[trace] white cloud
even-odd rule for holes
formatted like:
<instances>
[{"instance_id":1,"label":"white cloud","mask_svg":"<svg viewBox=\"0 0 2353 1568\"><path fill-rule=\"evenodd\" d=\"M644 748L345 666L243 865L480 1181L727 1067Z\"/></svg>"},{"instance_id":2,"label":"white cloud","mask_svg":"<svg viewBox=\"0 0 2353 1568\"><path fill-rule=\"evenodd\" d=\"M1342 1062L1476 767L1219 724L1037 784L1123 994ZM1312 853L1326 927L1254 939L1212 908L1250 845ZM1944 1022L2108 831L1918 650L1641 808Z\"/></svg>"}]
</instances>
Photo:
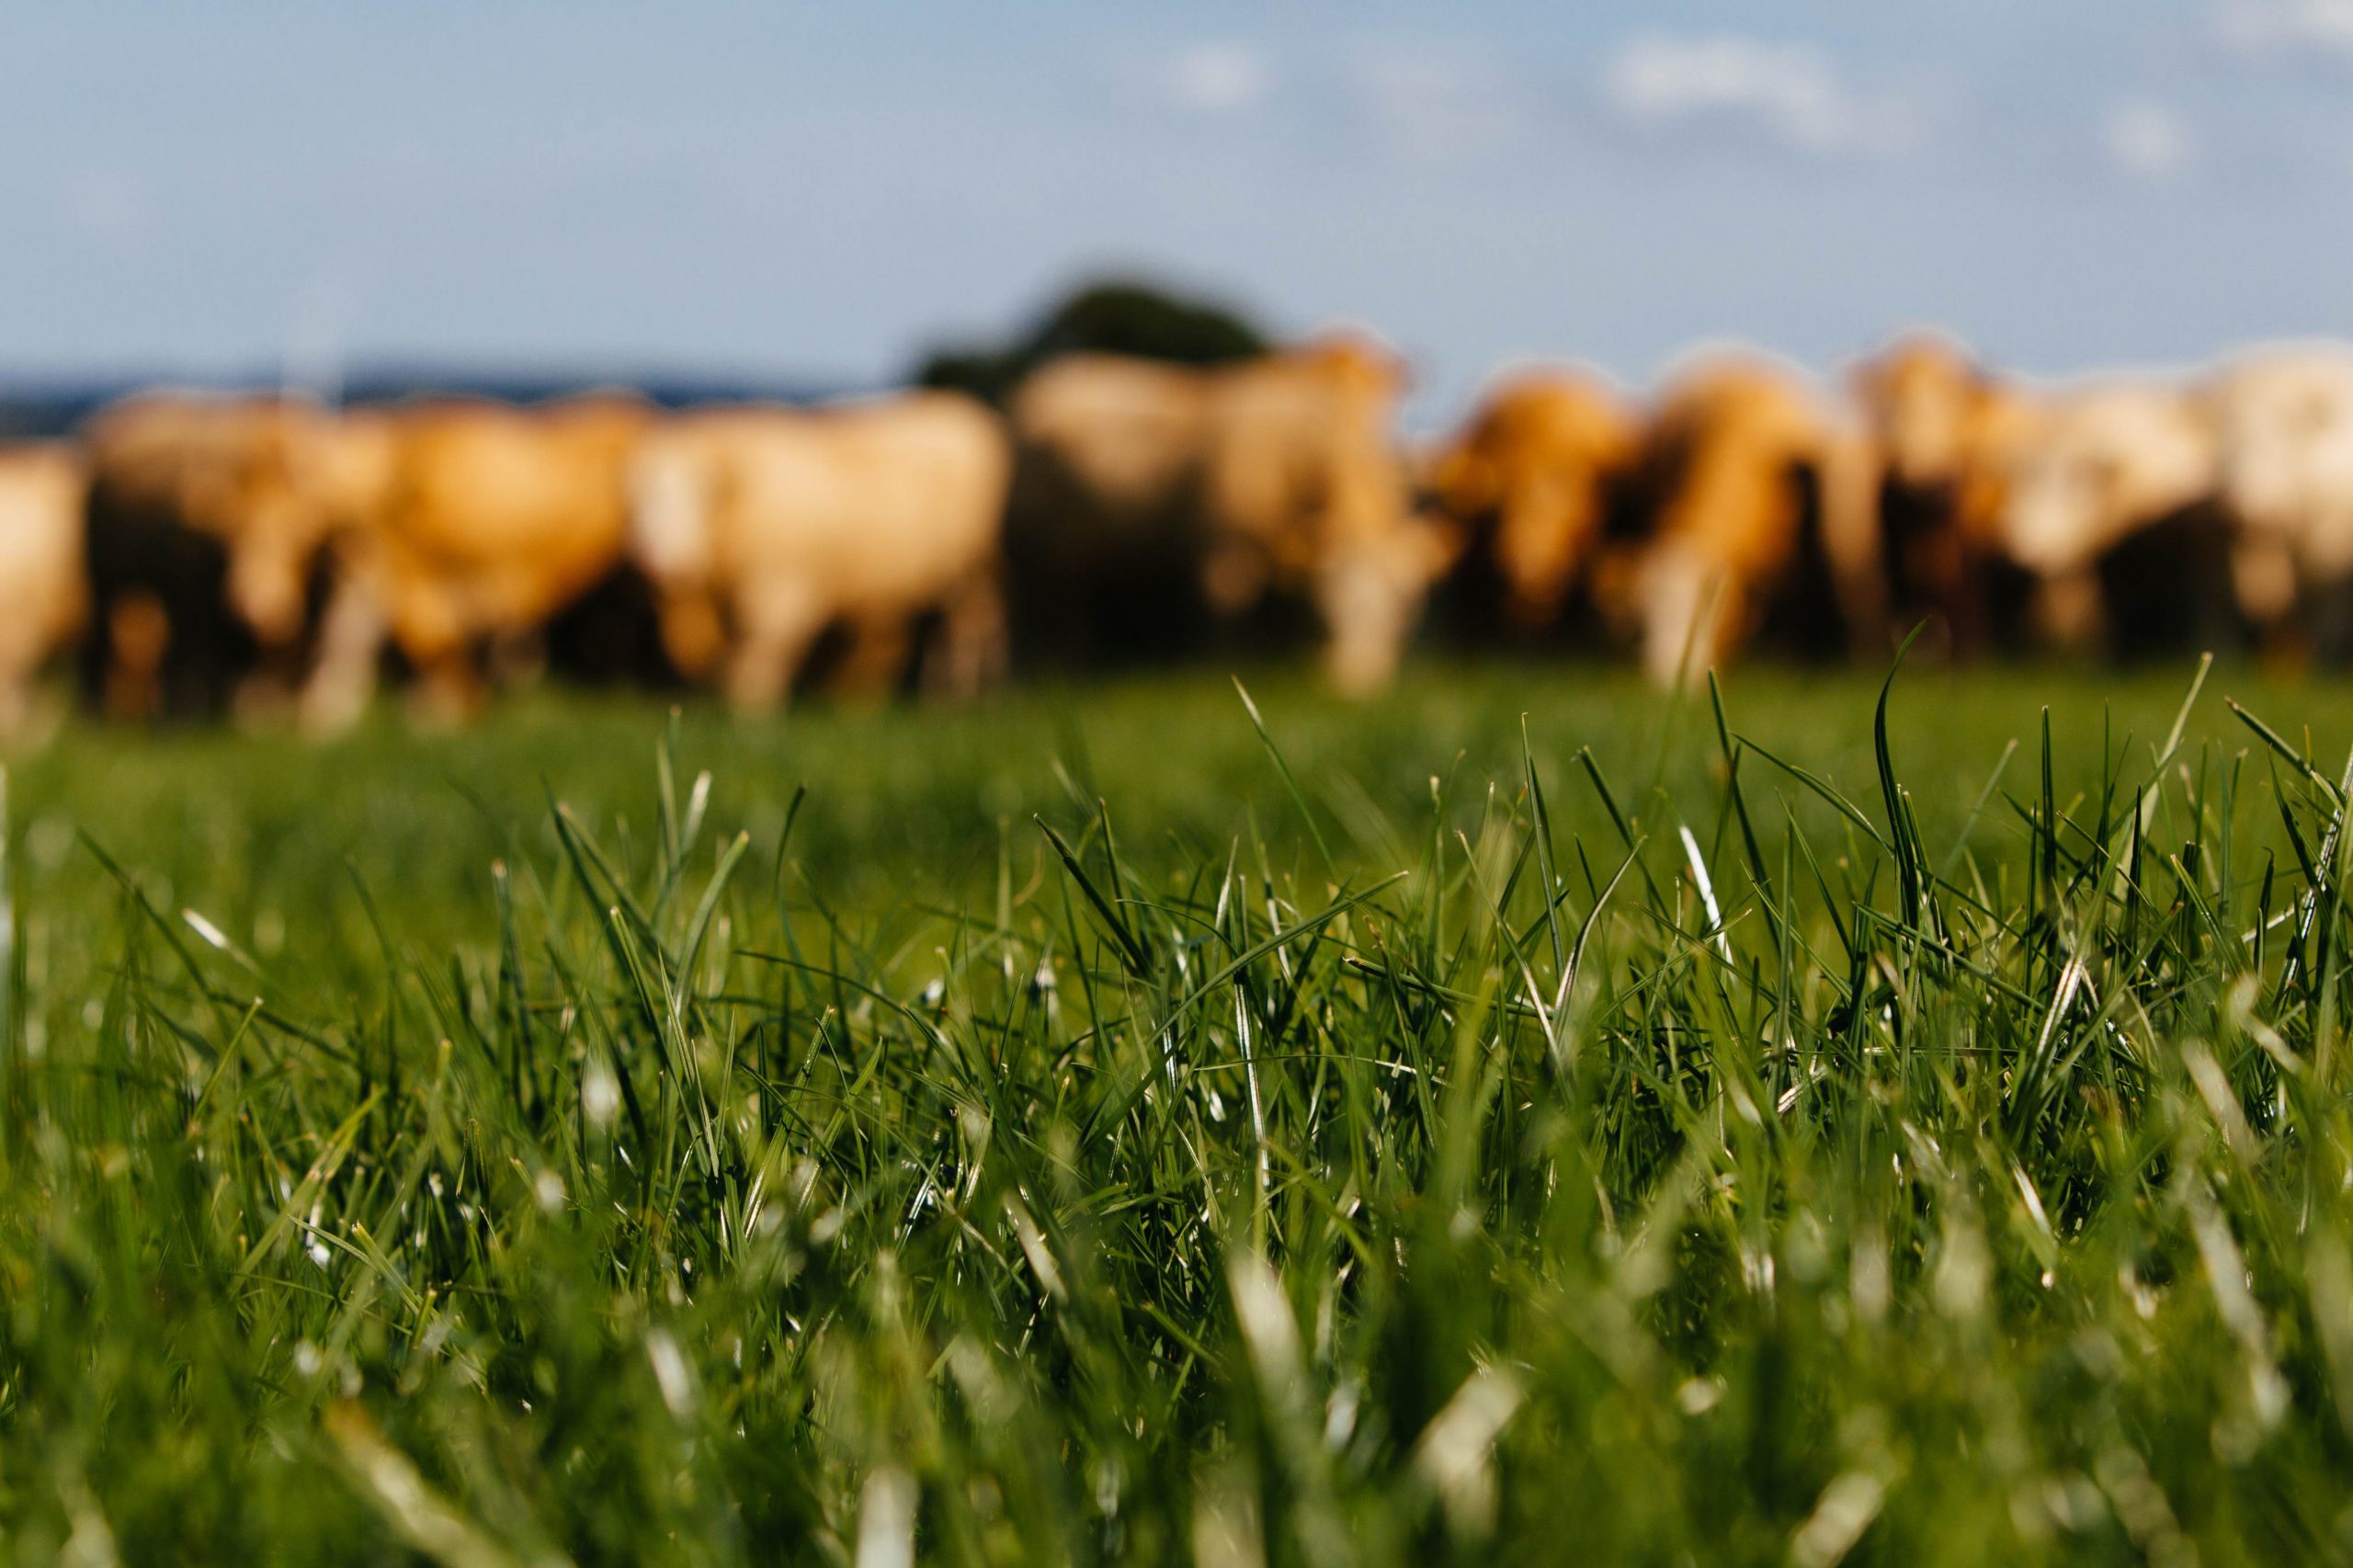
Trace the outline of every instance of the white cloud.
<instances>
[{"instance_id":1,"label":"white cloud","mask_svg":"<svg viewBox=\"0 0 2353 1568\"><path fill-rule=\"evenodd\" d=\"M1201 113L1219 114L1247 108L1265 99L1275 81L1271 62L1262 50L1238 43L1205 43L1182 51L1168 62L1162 81L1167 95L1178 105Z\"/></svg>"},{"instance_id":2,"label":"white cloud","mask_svg":"<svg viewBox=\"0 0 2353 1568\"><path fill-rule=\"evenodd\" d=\"M2216 30L2226 44L2250 53L2287 53L2313 48L2353 55L2353 0L2226 0L2215 15Z\"/></svg>"},{"instance_id":3,"label":"white cloud","mask_svg":"<svg viewBox=\"0 0 2353 1568\"><path fill-rule=\"evenodd\" d=\"M2111 161L2125 173L2143 179L2158 180L2181 173L2195 157L2195 137L2178 115L2164 105L2145 100L2128 100L2111 106L2101 124L2101 141Z\"/></svg>"},{"instance_id":4,"label":"white cloud","mask_svg":"<svg viewBox=\"0 0 2353 1568\"><path fill-rule=\"evenodd\" d=\"M1824 51L1809 45L1777 43L1733 35L1684 36L1639 34L1623 44L1605 72L1605 98L1623 119L1649 128L1710 120L1756 127L1789 147L1815 153L1888 153L1904 149L1916 133L1915 116L1894 97L1859 94L1845 84Z\"/></svg>"},{"instance_id":5,"label":"white cloud","mask_svg":"<svg viewBox=\"0 0 2353 1568\"><path fill-rule=\"evenodd\" d=\"M1383 48L1359 54L1350 64L1349 80L1358 99L1378 135L1404 161L1433 165L1451 163L1490 150L1526 128L1528 108L1508 74L1480 51L1444 47Z\"/></svg>"}]
</instances>

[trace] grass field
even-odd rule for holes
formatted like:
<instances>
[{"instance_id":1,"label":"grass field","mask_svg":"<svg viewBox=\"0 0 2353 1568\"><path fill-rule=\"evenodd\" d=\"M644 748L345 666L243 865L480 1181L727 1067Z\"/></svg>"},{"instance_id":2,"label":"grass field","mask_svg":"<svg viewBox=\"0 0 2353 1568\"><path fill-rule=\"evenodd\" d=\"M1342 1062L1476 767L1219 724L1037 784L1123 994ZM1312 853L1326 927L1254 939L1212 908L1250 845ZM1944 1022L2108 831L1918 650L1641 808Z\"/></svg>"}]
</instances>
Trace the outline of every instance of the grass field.
<instances>
[{"instance_id":1,"label":"grass field","mask_svg":"<svg viewBox=\"0 0 2353 1568\"><path fill-rule=\"evenodd\" d=\"M760 726L619 699L527 699L469 734L414 737L388 718L341 742L72 730L10 767L6 1015L0 1021L0 1554L29 1562L2274 1562L2353 1556L2353 1108L2347 1102L2344 799L2353 691L2217 670L2186 710L2193 675L1903 673L1877 730L1878 677L1749 673L1676 704L1614 673L1485 665L1422 670L1381 705L1337 707L1290 676L1247 676L1263 726L1222 676L1018 693L973 710L808 710Z\"/></svg>"}]
</instances>

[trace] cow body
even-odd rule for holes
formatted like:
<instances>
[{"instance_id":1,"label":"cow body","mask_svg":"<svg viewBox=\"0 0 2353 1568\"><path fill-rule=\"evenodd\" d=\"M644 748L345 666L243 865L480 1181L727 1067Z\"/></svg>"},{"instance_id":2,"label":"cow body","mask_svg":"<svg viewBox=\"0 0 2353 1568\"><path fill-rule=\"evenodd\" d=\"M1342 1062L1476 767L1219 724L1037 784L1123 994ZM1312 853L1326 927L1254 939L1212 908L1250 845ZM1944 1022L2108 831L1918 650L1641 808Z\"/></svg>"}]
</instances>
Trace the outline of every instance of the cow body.
<instances>
[{"instance_id":1,"label":"cow body","mask_svg":"<svg viewBox=\"0 0 2353 1568\"><path fill-rule=\"evenodd\" d=\"M324 551L332 539L370 512L384 479L384 433L371 420L342 418L299 400L161 393L133 398L102 412L84 433L90 468L87 559L99 632L91 646L91 682L117 717L143 718L265 707L290 694L308 653Z\"/></svg>"},{"instance_id":2,"label":"cow body","mask_svg":"<svg viewBox=\"0 0 2353 1568\"><path fill-rule=\"evenodd\" d=\"M2338 346L2307 345L2256 350L2223 367L2206 392L2215 422L2222 498L2234 527L2234 574L2243 606L2256 623L2277 635L2292 632L2310 637L2324 655L2339 662L2353 653L2353 352Z\"/></svg>"},{"instance_id":3,"label":"cow body","mask_svg":"<svg viewBox=\"0 0 2353 1568\"><path fill-rule=\"evenodd\" d=\"M2015 642L2022 586L2002 551L2000 526L2005 477L2011 452L2031 423L2031 403L2024 392L1988 376L1956 347L1942 338L1922 335L1904 339L1859 369L1854 382L1880 460L1878 497L1882 559L1892 623L1904 627L1928 619L1950 655L1966 658L2006 647Z\"/></svg>"},{"instance_id":4,"label":"cow body","mask_svg":"<svg viewBox=\"0 0 2353 1568\"><path fill-rule=\"evenodd\" d=\"M1321 624L1327 671L1344 689L1375 688L1392 673L1439 558L1433 535L1410 516L1404 476L1391 434L1403 379L1387 356L1357 341L1336 338L1224 368L1186 369L1107 356L1072 356L1043 368L1024 385L1013 410L1021 460L1007 535L1023 634L1068 657L1171 654L1275 603L1303 603Z\"/></svg>"},{"instance_id":5,"label":"cow body","mask_svg":"<svg viewBox=\"0 0 2353 1568\"><path fill-rule=\"evenodd\" d=\"M44 664L65 648L83 625L87 607L84 565L84 524L87 475L81 454L62 443L30 442L0 445L0 603L6 612L0 615L0 734L20 731L29 714L32 684Z\"/></svg>"},{"instance_id":6,"label":"cow body","mask_svg":"<svg viewBox=\"0 0 2353 1568\"><path fill-rule=\"evenodd\" d=\"M2218 501L2218 448L2209 411L2189 392L2163 382L2135 381L2087 386L2047 400L2012 449L2005 478L2000 535L2007 556L2037 580L2036 630L2062 649L2097 644L2128 657L2229 642L2238 636L2241 614L2234 600L2226 519Z\"/></svg>"},{"instance_id":7,"label":"cow body","mask_svg":"<svg viewBox=\"0 0 2353 1568\"><path fill-rule=\"evenodd\" d=\"M472 710L492 672L529 666L549 623L621 567L627 523L626 468L651 413L633 398L589 396L526 408L469 401L436 402L384 411L385 470L378 498L343 543L344 564L322 633L323 653L304 699L307 718L327 728L349 720L365 702L387 642L416 675L426 710L446 718Z\"/></svg>"},{"instance_id":8,"label":"cow body","mask_svg":"<svg viewBox=\"0 0 2353 1568\"><path fill-rule=\"evenodd\" d=\"M1517 379L1490 396L1462 431L1436 456L1427 476L1432 499L1452 530L1449 545L1480 601L1499 597L1506 623L1523 637L1556 627L1604 540L1616 492L1639 449L1639 426L1620 397L1596 378L1569 372L1546 372ZM1492 619L1494 604L1469 606L1471 614Z\"/></svg>"},{"instance_id":9,"label":"cow body","mask_svg":"<svg viewBox=\"0 0 2353 1568\"><path fill-rule=\"evenodd\" d=\"M844 678L851 687L878 687L901 675L917 621L937 612L944 620L939 684L970 691L993 675L1004 660L997 555L1012 458L1002 425L983 404L959 393L921 392L823 411L757 407L710 410L677 418L648 437L631 469L631 556L654 585L665 650L689 678L716 676L739 708L769 709L786 696L821 631L837 626L851 636Z\"/></svg>"},{"instance_id":10,"label":"cow body","mask_svg":"<svg viewBox=\"0 0 2353 1568\"><path fill-rule=\"evenodd\" d=\"M1606 614L1638 639L1645 670L1662 684L1727 660L1762 638L1804 657L1834 656L1880 638L1882 629L1868 453L1859 437L1803 386L1772 365L1740 358L1700 367L1670 391L1646 432L1633 478L1648 517L1648 537L1605 561L1597 588Z\"/></svg>"}]
</instances>

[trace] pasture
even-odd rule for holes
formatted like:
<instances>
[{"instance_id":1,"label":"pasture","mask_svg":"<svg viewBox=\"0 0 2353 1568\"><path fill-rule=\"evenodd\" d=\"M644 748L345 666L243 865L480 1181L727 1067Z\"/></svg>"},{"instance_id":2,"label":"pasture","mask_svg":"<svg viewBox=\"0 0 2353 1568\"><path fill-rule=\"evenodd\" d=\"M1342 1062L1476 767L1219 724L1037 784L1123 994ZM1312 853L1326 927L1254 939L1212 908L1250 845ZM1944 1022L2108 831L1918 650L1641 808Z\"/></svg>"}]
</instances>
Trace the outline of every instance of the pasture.
<instances>
[{"instance_id":1,"label":"pasture","mask_svg":"<svg viewBox=\"0 0 2353 1568\"><path fill-rule=\"evenodd\" d=\"M8 768L8 982L0 1073L0 1534L13 1560L501 1562L1414 1563L1439 1561L2276 1562L2353 1552L2353 1119L2346 1108L2343 802L2353 690L2218 668L2185 710L2194 671L1902 671L1877 731L1878 674L1752 670L1677 699L1623 672L1491 663L1417 666L1374 703L1336 704L1301 673L1196 675L996 693L969 707L811 708L756 722L610 696L530 695L476 729L422 736L382 713L334 740L69 726Z\"/></svg>"}]
</instances>

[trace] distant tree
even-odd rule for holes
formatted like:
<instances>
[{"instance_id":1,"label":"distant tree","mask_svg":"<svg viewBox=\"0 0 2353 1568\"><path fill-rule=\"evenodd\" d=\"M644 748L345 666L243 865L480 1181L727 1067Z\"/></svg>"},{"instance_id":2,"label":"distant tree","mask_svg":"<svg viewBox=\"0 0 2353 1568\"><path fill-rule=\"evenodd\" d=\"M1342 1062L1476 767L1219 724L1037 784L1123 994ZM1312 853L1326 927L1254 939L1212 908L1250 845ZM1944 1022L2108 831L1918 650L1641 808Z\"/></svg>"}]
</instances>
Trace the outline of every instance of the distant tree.
<instances>
[{"instance_id":1,"label":"distant tree","mask_svg":"<svg viewBox=\"0 0 2353 1568\"><path fill-rule=\"evenodd\" d=\"M1222 305L1174 296L1148 284L1128 280L1108 280L1081 288L1017 339L995 347L961 346L935 352L922 366L916 377L922 385L958 389L1001 404L1029 371L1052 358L1077 352L1106 352L1188 365L1210 365L1248 358L1266 352L1269 342L1255 325Z\"/></svg>"}]
</instances>

